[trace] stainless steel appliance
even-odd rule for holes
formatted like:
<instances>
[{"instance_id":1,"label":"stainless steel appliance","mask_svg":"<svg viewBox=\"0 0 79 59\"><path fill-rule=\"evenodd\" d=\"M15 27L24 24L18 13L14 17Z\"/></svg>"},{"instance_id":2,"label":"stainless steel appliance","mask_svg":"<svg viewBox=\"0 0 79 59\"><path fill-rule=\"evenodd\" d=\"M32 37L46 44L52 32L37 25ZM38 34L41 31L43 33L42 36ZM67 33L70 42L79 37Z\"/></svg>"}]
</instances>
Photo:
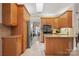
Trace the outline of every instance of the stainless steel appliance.
<instances>
[{"instance_id":1,"label":"stainless steel appliance","mask_svg":"<svg viewBox=\"0 0 79 59\"><path fill-rule=\"evenodd\" d=\"M50 25L43 25L43 33L46 34L52 34L52 26Z\"/></svg>"},{"instance_id":2,"label":"stainless steel appliance","mask_svg":"<svg viewBox=\"0 0 79 59\"><path fill-rule=\"evenodd\" d=\"M27 48L30 48L32 45L32 35L31 28L29 20L26 24L27 24Z\"/></svg>"}]
</instances>

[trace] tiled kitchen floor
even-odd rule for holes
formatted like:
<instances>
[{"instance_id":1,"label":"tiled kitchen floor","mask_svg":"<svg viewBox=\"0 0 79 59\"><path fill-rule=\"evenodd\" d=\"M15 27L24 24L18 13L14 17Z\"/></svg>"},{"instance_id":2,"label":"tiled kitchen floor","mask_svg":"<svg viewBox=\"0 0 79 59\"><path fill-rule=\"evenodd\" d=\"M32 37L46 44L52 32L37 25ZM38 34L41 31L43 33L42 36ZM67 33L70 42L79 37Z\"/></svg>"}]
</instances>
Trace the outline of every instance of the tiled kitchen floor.
<instances>
[{"instance_id":1,"label":"tiled kitchen floor","mask_svg":"<svg viewBox=\"0 0 79 59\"><path fill-rule=\"evenodd\" d=\"M44 44L39 42L39 38L35 37L34 36L33 42L33 46L32 44L31 48L27 49L26 50L22 55L23 56L44 56Z\"/></svg>"},{"instance_id":2,"label":"tiled kitchen floor","mask_svg":"<svg viewBox=\"0 0 79 59\"><path fill-rule=\"evenodd\" d=\"M70 56L79 56L79 42L77 45L77 49L71 52Z\"/></svg>"},{"instance_id":3,"label":"tiled kitchen floor","mask_svg":"<svg viewBox=\"0 0 79 59\"><path fill-rule=\"evenodd\" d=\"M27 49L26 50L21 56L45 56L44 51L44 44L39 42L38 38L36 37L33 39L35 40L34 43L31 48ZM70 56L79 56L79 44L78 42L78 46L77 50L71 52Z\"/></svg>"}]
</instances>

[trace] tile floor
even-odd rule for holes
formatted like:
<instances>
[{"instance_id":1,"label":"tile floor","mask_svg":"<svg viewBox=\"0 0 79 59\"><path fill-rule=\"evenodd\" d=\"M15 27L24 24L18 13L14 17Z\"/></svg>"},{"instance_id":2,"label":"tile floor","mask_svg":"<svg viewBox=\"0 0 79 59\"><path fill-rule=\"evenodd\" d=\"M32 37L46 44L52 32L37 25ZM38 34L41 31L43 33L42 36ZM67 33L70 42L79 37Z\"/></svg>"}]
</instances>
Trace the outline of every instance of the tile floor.
<instances>
[{"instance_id":1,"label":"tile floor","mask_svg":"<svg viewBox=\"0 0 79 59\"><path fill-rule=\"evenodd\" d=\"M77 49L76 50L71 52L70 56L79 56L79 42L77 45Z\"/></svg>"},{"instance_id":2,"label":"tile floor","mask_svg":"<svg viewBox=\"0 0 79 59\"><path fill-rule=\"evenodd\" d=\"M24 56L44 56L45 55L44 52L44 44L39 42L39 38L35 37L34 38L32 43L34 44L30 47L32 48L26 49L26 51L21 55Z\"/></svg>"},{"instance_id":3,"label":"tile floor","mask_svg":"<svg viewBox=\"0 0 79 59\"><path fill-rule=\"evenodd\" d=\"M35 43L30 47L32 48L26 49L26 51L20 56L45 56L44 51L44 44L39 42L38 38L36 37L33 39L36 41L32 41ZM79 44L78 42L78 46L77 44L78 48L76 50L71 52L70 56L79 56Z\"/></svg>"}]
</instances>

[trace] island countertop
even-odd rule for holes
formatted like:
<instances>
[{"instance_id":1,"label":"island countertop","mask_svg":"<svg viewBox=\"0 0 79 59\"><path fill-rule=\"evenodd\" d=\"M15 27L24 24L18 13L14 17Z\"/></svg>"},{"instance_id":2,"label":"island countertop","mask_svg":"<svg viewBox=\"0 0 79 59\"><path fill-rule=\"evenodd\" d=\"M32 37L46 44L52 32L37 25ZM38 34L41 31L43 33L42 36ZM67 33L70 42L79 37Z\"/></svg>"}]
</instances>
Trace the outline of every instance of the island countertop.
<instances>
[{"instance_id":1,"label":"island countertop","mask_svg":"<svg viewBox=\"0 0 79 59\"><path fill-rule=\"evenodd\" d=\"M73 40L75 36L73 35L67 35L53 34L44 34L44 39L45 51L45 55L49 56L52 55L57 55L57 56L61 55L61 56L65 55L69 56L73 49Z\"/></svg>"},{"instance_id":2,"label":"island countertop","mask_svg":"<svg viewBox=\"0 0 79 59\"><path fill-rule=\"evenodd\" d=\"M68 35L56 34L44 34L44 37L76 37L76 35Z\"/></svg>"}]
</instances>

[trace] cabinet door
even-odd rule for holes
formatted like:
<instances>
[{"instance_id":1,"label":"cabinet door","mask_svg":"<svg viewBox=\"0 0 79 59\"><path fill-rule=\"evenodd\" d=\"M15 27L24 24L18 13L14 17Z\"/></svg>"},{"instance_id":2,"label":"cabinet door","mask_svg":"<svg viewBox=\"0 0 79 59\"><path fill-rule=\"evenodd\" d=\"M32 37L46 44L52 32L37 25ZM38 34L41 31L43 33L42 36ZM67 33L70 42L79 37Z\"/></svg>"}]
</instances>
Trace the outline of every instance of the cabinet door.
<instances>
[{"instance_id":1,"label":"cabinet door","mask_svg":"<svg viewBox=\"0 0 79 59\"><path fill-rule=\"evenodd\" d=\"M67 25L67 21L65 16L64 15L60 17L59 22L59 27L62 28L67 26L66 23Z\"/></svg>"},{"instance_id":2,"label":"cabinet door","mask_svg":"<svg viewBox=\"0 0 79 59\"><path fill-rule=\"evenodd\" d=\"M51 18L47 18L47 21L46 19L47 24L52 26L52 23L53 19Z\"/></svg>"},{"instance_id":3,"label":"cabinet door","mask_svg":"<svg viewBox=\"0 0 79 59\"><path fill-rule=\"evenodd\" d=\"M15 4L11 4L11 25L16 26L17 24L17 5Z\"/></svg>"},{"instance_id":4,"label":"cabinet door","mask_svg":"<svg viewBox=\"0 0 79 59\"><path fill-rule=\"evenodd\" d=\"M59 28L68 27L72 27L72 12L70 11L65 12L62 16L61 15L58 21L59 27Z\"/></svg>"},{"instance_id":5,"label":"cabinet door","mask_svg":"<svg viewBox=\"0 0 79 59\"><path fill-rule=\"evenodd\" d=\"M62 19L63 20L62 23L62 27L68 27L68 23L67 14L65 14L67 13L63 14Z\"/></svg>"},{"instance_id":6,"label":"cabinet door","mask_svg":"<svg viewBox=\"0 0 79 59\"><path fill-rule=\"evenodd\" d=\"M56 18L52 21L54 21L54 28L58 28L58 18Z\"/></svg>"},{"instance_id":7,"label":"cabinet door","mask_svg":"<svg viewBox=\"0 0 79 59\"><path fill-rule=\"evenodd\" d=\"M41 19L41 25L46 25L47 23L47 19Z\"/></svg>"},{"instance_id":8,"label":"cabinet door","mask_svg":"<svg viewBox=\"0 0 79 59\"><path fill-rule=\"evenodd\" d=\"M7 38L9 39L5 38L2 40L2 42L3 54L3 56L12 56L16 55L16 48L17 44L16 46L16 40L15 39L11 39Z\"/></svg>"},{"instance_id":9,"label":"cabinet door","mask_svg":"<svg viewBox=\"0 0 79 59\"><path fill-rule=\"evenodd\" d=\"M72 27L72 11L68 11L67 14L67 15L68 27Z\"/></svg>"},{"instance_id":10,"label":"cabinet door","mask_svg":"<svg viewBox=\"0 0 79 59\"><path fill-rule=\"evenodd\" d=\"M53 17L51 21L52 27L53 28L55 28L55 19Z\"/></svg>"},{"instance_id":11,"label":"cabinet door","mask_svg":"<svg viewBox=\"0 0 79 59\"><path fill-rule=\"evenodd\" d=\"M18 37L17 39L16 37L16 46L17 44L16 51L16 55L20 55L22 52L22 37Z\"/></svg>"},{"instance_id":12,"label":"cabinet door","mask_svg":"<svg viewBox=\"0 0 79 59\"><path fill-rule=\"evenodd\" d=\"M11 13L9 12L11 11L10 8L10 4L6 3L8 4L2 4L2 23L5 25L9 25L11 17L10 19L10 17Z\"/></svg>"},{"instance_id":13,"label":"cabinet door","mask_svg":"<svg viewBox=\"0 0 79 59\"><path fill-rule=\"evenodd\" d=\"M3 18L2 22L4 25L9 26L13 26L17 25L17 5L16 4L4 3L2 5L2 11L3 9L2 14L2 20Z\"/></svg>"}]
</instances>

